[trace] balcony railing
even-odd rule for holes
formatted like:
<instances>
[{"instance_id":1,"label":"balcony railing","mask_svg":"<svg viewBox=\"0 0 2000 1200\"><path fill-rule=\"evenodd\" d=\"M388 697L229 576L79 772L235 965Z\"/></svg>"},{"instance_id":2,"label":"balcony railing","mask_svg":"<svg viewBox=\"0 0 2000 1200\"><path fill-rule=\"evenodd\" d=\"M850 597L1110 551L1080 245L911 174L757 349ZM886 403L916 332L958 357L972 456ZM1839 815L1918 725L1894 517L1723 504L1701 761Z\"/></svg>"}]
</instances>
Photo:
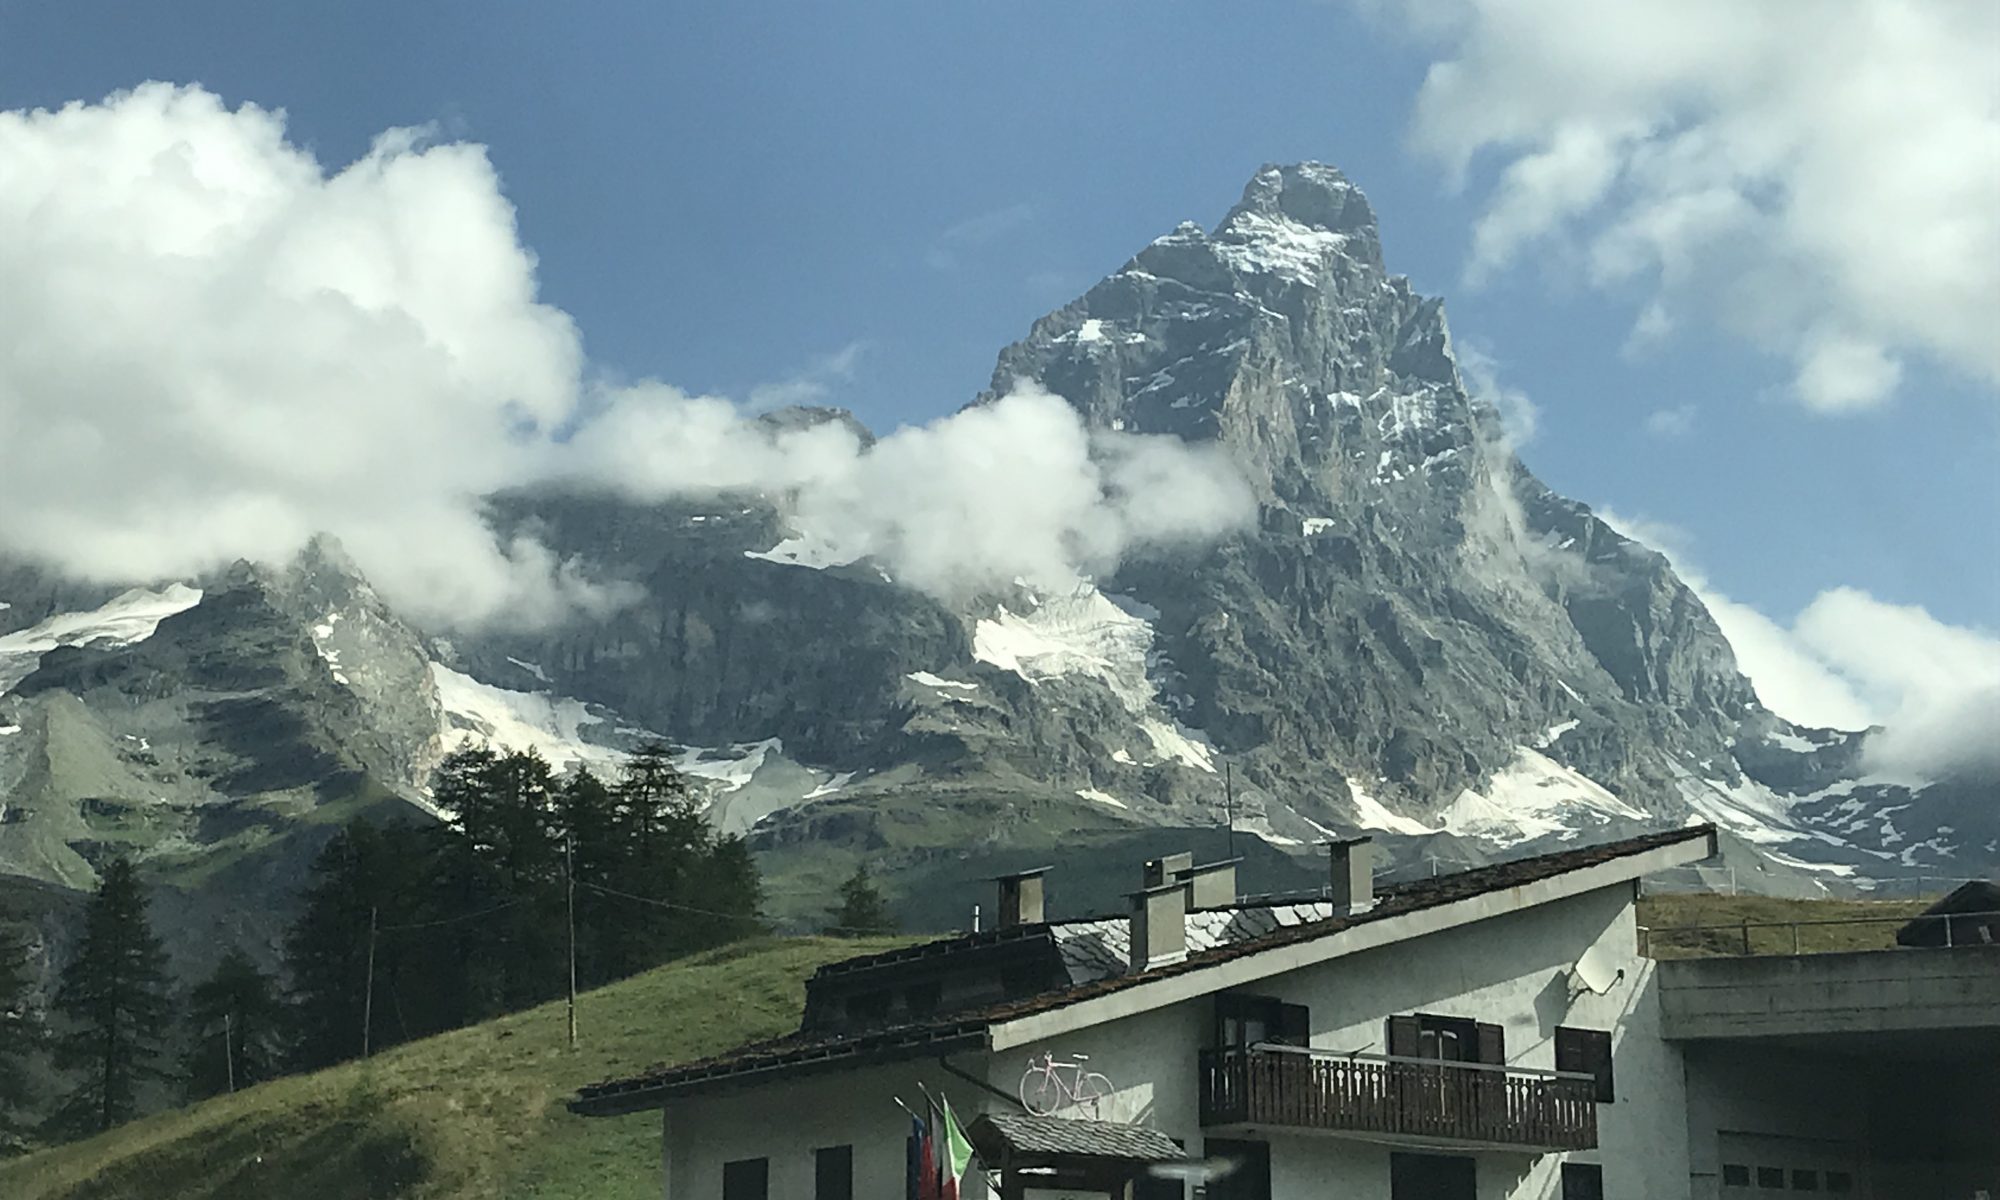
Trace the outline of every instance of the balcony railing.
<instances>
[{"instance_id":1,"label":"balcony railing","mask_svg":"<svg viewBox=\"0 0 2000 1200\"><path fill-rule=\"evenodd\" d=\"M1201 1106L1204 1126L1249 1125L1321 1131L1415 1146L1516 1149L1546 1151L1596 1148L1595 1080L1591 1076L1435 1060L1318 1052L1281 1047L1261 1047L1246 1051L1205 1051L1201 1057Z\"/></svg>"}]
</instances>

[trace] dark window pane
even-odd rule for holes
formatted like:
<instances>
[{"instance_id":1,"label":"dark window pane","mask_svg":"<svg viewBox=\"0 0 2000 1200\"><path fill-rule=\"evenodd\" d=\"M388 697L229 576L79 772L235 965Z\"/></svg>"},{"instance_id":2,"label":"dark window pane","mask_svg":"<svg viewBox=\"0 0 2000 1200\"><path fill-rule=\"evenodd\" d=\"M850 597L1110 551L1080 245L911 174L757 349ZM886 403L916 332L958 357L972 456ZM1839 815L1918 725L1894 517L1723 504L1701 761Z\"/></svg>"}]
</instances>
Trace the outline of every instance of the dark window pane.
<instances>
[{"instance_id":1,"label":"dark window pane","mask_svg":"<svg viewBox=\"0 0 2000 1200\"><path fill-rule=\"evenodd\" d=\"M1390 1157L1391 1200L1477 1200L1477 1167L1474 1159L1467 1157L1393 1152Z\"/></svg>"},{"instance_id":2,"label":"dark window pane","mask_svg":"<svg viewBox=\"0 0 2000 1200\"><path fill-rule=\"evenodd\" d=\"M1562 1200L1604 1200L1602 1167L1596 1164L1566 1163L1562 1167Z\"/></svg>"},{"instance_id":3,"label":"dark window pane","mask_svg":"<svg viewBox=\"0 0 2000 1200\"><path fill-rule=\"evenodd\" d=\"M768 1200L768 1158L757 1158L724 1163L723 1172L723 1200Z\"/></svg>"},{"instance_id":4,"label":"dark window pane","mask_svg":"<svg viewBox=\"0 0 2000 1200\"><path fill-rule=\"evenodd\" d=\"M1227 1161L1234 1164L1228 1174L1210 1182L1207 1189L1209 1200L1272 1200L1271 1184L1270 1147L1264 1142L1230 1140L1209 1138L1205 1140L1206 1155L1211 1159Z\"/></svg>"},{"instance_id":5,"label":"dark window pane","mask_svg":"<svg viewBox=\"0 0 2000 1200\"><path fill-rule=\"evenodd\" d=\"M1791 1174L1791 1187L1793 1191L1814 1192L1819 1191L1819 1175L1817 1171L1806 1169L1794 1169Z\"/></svg>"},{"instance_id":6,"label":"dark window pane","mask_svg":"<svg viewBox=\"0 0 2000 1200\"><path fill-rule=\"evenodd\" d=\"M1725 1164L1722 1169L1722 1181L1725 1185L1742 1186L1748 1187L1751 1182L1751 1174L1748 1166L1739 1164Z\"/></svg>"},{"instance_id":7,"label":"dark window pane","mask_svg":"<svg viewBox=\"0 0 2000 1200\"><path fill-rule=\"evenodd\" d=\"M815 1154L815 1187L814 1200L853 1200L852 1146L847 1145L816 1149Z\"/></svg>"},{"instance_id":8,"label":"dark window pane","mask_svg":"<svg viewBox=\"0 0 2000 1200\"><path fill-rule=\"evenodd\" d=\"M1760 1166L1757 1170L1757 1185L1760 1189L1781 1190L1785 1189L1785 1172L1783 1168Z\"/></svg>"},{"instance_id":9,"label":"dark window pane","mask_svg":"<svg viewBox=\"0 0 2000 1200\"><path fill-rule=\"evenodd\" d=\"M1854 1179L1849 1173L1838 1171L1827 1171L1824 1178L1825 1190L1832 1194L1851 1194L1854 1189Z\"/></svg>"}]
</instances>

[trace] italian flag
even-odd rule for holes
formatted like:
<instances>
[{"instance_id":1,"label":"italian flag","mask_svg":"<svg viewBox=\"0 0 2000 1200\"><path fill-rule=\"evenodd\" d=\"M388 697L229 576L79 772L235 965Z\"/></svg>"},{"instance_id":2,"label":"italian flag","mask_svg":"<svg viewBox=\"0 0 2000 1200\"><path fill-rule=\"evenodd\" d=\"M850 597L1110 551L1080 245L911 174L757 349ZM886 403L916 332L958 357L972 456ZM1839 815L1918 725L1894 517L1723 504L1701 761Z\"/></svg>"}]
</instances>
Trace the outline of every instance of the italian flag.
<instances>
[{"instance_id":1,"label":"italian flag","mask_svg":"<svg viewBox=\"0 0 2000 1200\"><path fill-rule=\"evenodd\" d=\"M947 1099L940 1097L941 1117L932 1122L937 1138L937 1166L939 1174L938 1197L942 1200L959 1200L961 1180L968 1169L973 1155L973 1149Z\"/></svg>"}]
</instances>

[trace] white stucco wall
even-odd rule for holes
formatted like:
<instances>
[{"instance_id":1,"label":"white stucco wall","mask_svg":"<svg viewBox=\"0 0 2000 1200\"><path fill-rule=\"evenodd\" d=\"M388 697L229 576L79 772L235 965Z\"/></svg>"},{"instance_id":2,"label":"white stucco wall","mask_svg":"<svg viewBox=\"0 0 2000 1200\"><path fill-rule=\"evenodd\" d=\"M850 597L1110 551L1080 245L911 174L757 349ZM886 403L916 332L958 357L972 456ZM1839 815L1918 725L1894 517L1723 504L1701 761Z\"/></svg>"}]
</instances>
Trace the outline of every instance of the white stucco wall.
<instances>
[{"instance_id":1,"label":"white stucco wall","mask_svg":"<svg viewBox=\"0 0 2000 1200\"><path fill-rule=\"evenodd\" d=\"M1309 1006L1315 1048L1385 1053L1386 1016L1422 1011L1502 1024L1509 1064L1552 1070L1557 1025L1612 1030L1617 1102L1599 1106L1600 1150L1574 1157L1604 1165L1607 1194L1654 1197L1685 1196L1688 1185L1686 1106L1678 1050L1660 1041L1652 962L1638 956L1631 888L1622 885L1300 969L1242 990ZM1200 1150L1198 1052L1206 1039L1212 1003L1204 998L1063 1035L1018 1053L995 1055L990 1080L1011 1093L1030 1054L1049 1049L1062 1058L1081 1052L1120 1089L1105 1111L1116 1119L1141 1119ZM1278 1200L1335 1195L1363 1200L1389 1196L1389 1146L1273 1129L1256 1134L1272 1144L1273 1195ZM1484 1152L1478 1154L1481 1200L1538 1200L1558 1196L1560 1155ZM1611 970L1626 972L1605 994L1572 996L1565 970L1594 945Z\"/></svg>"},{"instance_id":2,"label":"white stucco wall","mask_svg":"<svg viewBox=\"0 0 2000 1200\"><path fill-rule=\"evenodd\" d=\"M1503 1025L1509 1064L1547 1069L1554 1065L1553 1036L1557 1025L1613 1030L1617 1101L1598 1108L1601 1149L1575 1157L1604 1164L1607 1195L1673 1199L1689 1194L1688 1114L1679 1051L1660 1040L1652 963L1637 956L1631 887L1621 885L1306 967L1241 990L1309 1006L1314 1047L1383 1053L1386 1016L1430 1011ZM900 1196L906 1123L888 1099L897 1093L914 1102L917 1080L946 1091L966 1118L1001 1102L929 1065L916 1064L844 1073L677 1104L670 1113L673 1187L668 1200L716 1200L723 1161L769 1155L773 1197L810 1198L813 1146L854 1145L858 1197ZM1147 1123L1201 1152L1198 1054L1207 1037L1213 1002L1205 997L1103 1023L989 1057L962 1053L953 1060L1011 1097L1031 1056L1047 1050L1065 1059L1081 1052L1117 1089L1102 1109L1105 1118ZM1334 1195L1360 1200L1389 1197L1389 1146L1273 1129L1255 1135L1271 1143L1274 1200L1301 1200ZM1559 1195L1559 1155L1479 1152L1480 1200L1550 1200ZM1604 995L1571 996L1565 970L1593 946L1622 978Z\"/></svg>"},{"instance_id":3,"label":"white stucco wall","mask_svg":"<svg viewBox=\"0 0 2000 1200\"><path fill-rule=\"evenodd\" d=\"M922 1086L948 1098L963 1123L999 1102L923 1059L913 1063L841 1072L743 1091L678 1100L666 1112L667 1177L666 1200L720 1200L723 1164L740 1159L767 1157L771 1200L811 1200L814 1190L814 1150L821 1146L852 1145L856 1197L900 1199L904 1193L906 1141L910 1121L895 1104L896 1097L922 1112ZM984 1055L954 1055L951 1061L976 1076L985 1066ZM969 1200L984 1200L988 1193L974 1172L962 1193Z\"/></svg>"}]
</instances>

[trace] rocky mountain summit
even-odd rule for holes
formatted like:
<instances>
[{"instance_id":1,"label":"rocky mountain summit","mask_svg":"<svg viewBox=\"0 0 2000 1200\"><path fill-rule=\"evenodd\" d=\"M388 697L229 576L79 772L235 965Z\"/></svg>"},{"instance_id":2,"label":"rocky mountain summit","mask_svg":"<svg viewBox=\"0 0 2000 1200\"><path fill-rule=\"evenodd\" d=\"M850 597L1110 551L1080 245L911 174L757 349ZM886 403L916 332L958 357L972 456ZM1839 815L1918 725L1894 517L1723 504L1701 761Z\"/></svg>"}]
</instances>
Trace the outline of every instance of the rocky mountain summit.
<instances>
[{"instance_id":1,"label":"rocky mountain summit","mask_svg":"<svg viewBox=\"0 0 2000 1200\"><path fill-rule=\"evenodd\" d=\"M859 856L893 877L914 920L951 924L971 875L1052 858L1065 865L1069 901L1084 907L1129 886L1128 855L1197 842L1242 854L1271 887L1314 880L1309 844L1330 834L1372 831L1409 870L1699 819L1723 825L1740 882L1792 891L1913 875L1976 875L2000 865L2000 806L1992 779L1888 780L1870 774L1865 734L1797 728L1763 708L1710 615L1665 560L1539 483L1514 454L1499 414L1467 392L1440 303L1388 273L1369 202L1330 166L1265 167L1214 229L1183 223L1001 353L984 405L1027 383L1063 398L1099 433L1161 434L1215 446L1240 468L1258 503L1254 527L1209 545L1139 551L1108 576L948 603L894 582L879 564L842 554L777 496L738 494L655 505L552 489L493 496L489 511L501 534L530 530L579 571L633 585L631 604L536 631L414 629L326 541L291 563L111 595L0 564L0 866L18 875L78 888L107 847L132 846L202 914L249 895L276 912L310 848L344 815L382 807L422 819L424 776L445 750L471 741L536 748L560 766L608 767L645 738L667 737L711 793L716 823L750 836L773 880L773 909L802 918ZM790 410L764 419L786 428L854 418L833 410Z\"/></svg>"}]
</instances>

